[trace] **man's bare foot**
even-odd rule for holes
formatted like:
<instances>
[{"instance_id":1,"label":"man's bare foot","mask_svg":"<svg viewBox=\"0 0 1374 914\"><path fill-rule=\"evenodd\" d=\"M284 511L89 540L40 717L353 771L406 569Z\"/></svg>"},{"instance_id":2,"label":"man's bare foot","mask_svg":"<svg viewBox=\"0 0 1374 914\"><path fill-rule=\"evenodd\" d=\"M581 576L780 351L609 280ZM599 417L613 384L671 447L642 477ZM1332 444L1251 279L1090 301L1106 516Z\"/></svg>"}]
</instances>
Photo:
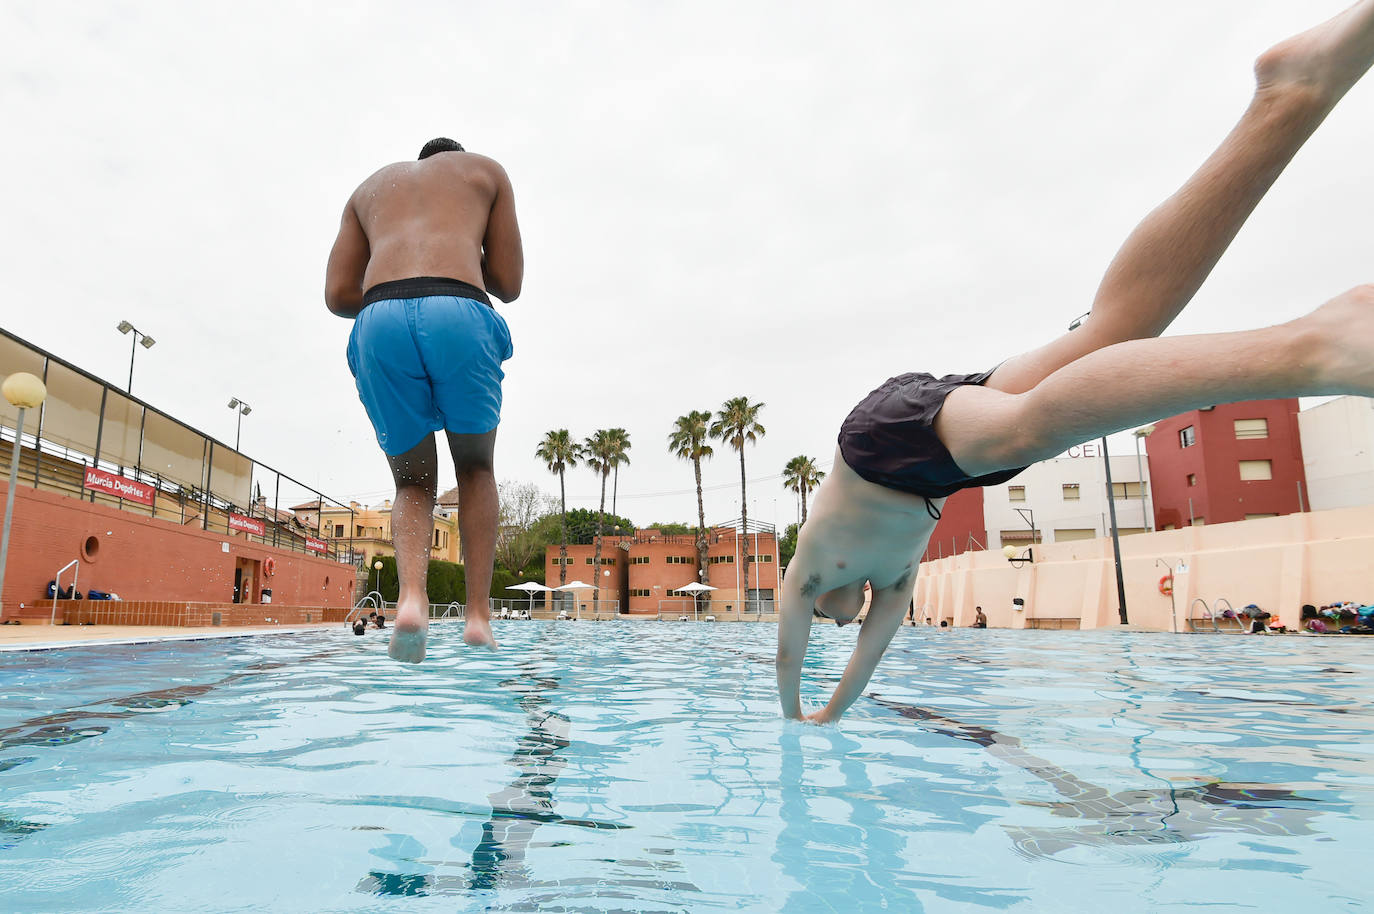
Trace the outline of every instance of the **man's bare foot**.
<instances>
[{"instance_id":1,"label":"man's bare foot","mask_svg":"<svg viewBox=\"0 0 1374 914\"><path fill-rule=\"evenodd\" d=\"M1363 0L1333 18L1279 43L1258 58L1255 68L1259 92L1301 86L1316 92L1329 104L1334 104L1369 68L1374 59L1374 0Z\"/></svg>"},{"instance_id":2,"label":"man's bare foot","mask_svg":"<svg viewBox=\"0 0 1374 914\"><path fill-rule=\"evenodd\" d=\"M471 646L484 646L495 651L499 646L494 638L490 625L488 612L474 611L470 608L465 619L463 635L463 642Z\"/></svg>"},{"instance_id":3,"label":"man's bare foot","mask_svg":"<svg viewBox=\"0 0 1374 914\"><path fill-rule=\"evenodd\" d=\"M428 621L428 606L398 606L388 647L389 658L402 662L419 663L425 658Z\"/></svg>"}]
</instances>

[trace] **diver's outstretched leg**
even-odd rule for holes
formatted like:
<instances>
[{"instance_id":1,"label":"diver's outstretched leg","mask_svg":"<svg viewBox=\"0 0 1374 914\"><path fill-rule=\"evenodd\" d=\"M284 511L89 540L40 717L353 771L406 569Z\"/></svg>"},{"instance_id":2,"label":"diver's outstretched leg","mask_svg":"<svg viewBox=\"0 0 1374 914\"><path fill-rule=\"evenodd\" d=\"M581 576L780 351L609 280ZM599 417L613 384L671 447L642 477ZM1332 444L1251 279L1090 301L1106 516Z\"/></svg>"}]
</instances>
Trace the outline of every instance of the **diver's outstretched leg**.
<instances>
[{"instance_id":1,"label":"diver's outstretched leg","mask_svg":"<svg viewBox=\"0 0 1374 914\"><path fill-rule=\"evenodd\" d=\"M1128 340L1159 336L1191 299L1260 200L1323 119L1374 62L1374 0L1364 0L1332 19L1277 45L1261 55L1255 66L1257 86L1251 103L1229 135L1182 187L1138 225L1110 264L1095 297L1091 313L1081 327L1036 350L1012 358L997 369L986 386L1012 393L1027 391L1052 372L1094 350Z\"/></svg>"}]
</instances>

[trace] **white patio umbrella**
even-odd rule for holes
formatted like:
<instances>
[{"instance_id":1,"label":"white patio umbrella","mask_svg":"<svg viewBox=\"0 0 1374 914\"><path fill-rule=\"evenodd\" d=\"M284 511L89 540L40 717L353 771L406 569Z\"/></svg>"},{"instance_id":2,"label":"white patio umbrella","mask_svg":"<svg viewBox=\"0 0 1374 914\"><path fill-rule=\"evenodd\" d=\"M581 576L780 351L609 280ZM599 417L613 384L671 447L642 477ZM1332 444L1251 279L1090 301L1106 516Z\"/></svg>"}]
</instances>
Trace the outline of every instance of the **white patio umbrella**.
<instances>
[{"instance_id":1,"label":"white patio umbrella","mask_svg":"<svg viewBox=\"0 0 1374 914\"><path fill-rule=\"evenodd\" d=\"M695 598L699 594L717 589L705 584L697 582L692 582L674 590L679 593L687 593L691 595ZM694 618L699 612L699 606L694 598Z\"/></svg>"},{"instance_id":2,"label":"white patio umbrella","mask_svg":"<svg viewBox=\"0 0 1374 914\"><path fill-rule=\"evenodd\" d=\"M507 589L524 591L528 593L529 599L529 609L532 615L532 608L533 594L536 592L547 592L555 589L537 582L530 581L508 587Z\"/></svg>"},{"instance_id":3,"label":"white patio umbrella","mask_svg":"<svg viewBox=\"0 0 1374 914\"><path fill-rule=\"evenodd\" d=\"M553 589L560 591L572 591L580 589L592 589L594 585L579 581L578 579ZM575 604L577 617L580 621L580 604Z\"/></svg>"}]
</instances>

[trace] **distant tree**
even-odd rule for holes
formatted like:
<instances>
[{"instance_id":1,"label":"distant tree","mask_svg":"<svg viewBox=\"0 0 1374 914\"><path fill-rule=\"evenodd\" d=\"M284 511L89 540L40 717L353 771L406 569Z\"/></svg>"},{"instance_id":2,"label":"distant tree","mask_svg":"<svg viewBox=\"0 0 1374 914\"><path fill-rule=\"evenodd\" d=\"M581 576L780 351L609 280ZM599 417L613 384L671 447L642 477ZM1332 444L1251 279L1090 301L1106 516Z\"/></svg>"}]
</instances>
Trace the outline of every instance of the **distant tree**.
<instances>
[{"instance_id":1,"label":"distant tree","mask_svg":"<svg viewBox=\"0 0 1374 914\"><path fill-rule=\"evenodd\" d=\"M613 485L612 514L616 513L616 501L618 490L618 471L620 464L629 465L628 451L632 445L626 428L615 428L608 430L612 444L610 455L610 461L613 474Z\"/></svg>"},{"instance_id":2,"label":"distant tree","mask_svg":"<svg viewBox=\"0 0 1374 914\"><path fill-rule=\"evenodd\" d=\"M675 419L673 431L669 434L669 448L673 455L692 462L694 473L698 506L698 524L696 541L699 581L705 583L707 576L707 545L701 466L701 461L713 455L713 449L709 443L711 415L710 411L692 411Z\"/></svg>"},{"instance_id":3,"label":"distant tree","mask_svg":"<svg viewBox=\"0 0 1374 914\"><path fill-rule=\"evenodd\" d=\"M536 523L558 505L533 484L504 479L498 487L499 516L495 552L496 564L518 575L538 555L542 561L544 544L534 530Z\"/></svg>"},{"instance_id":4,"label":"distant tree","mask_svg":"<svg viewBox=\"0 0 1374 914\"><path fill-rule=\"evenodd\" d=\"M697 533L697 528L684 523L672 522L656 522L648 525L647 529L657 529L665 535L688 535Z\"/></svg>"},{"instance_id":5,"label":"distant tree","mask_svg":"<svg viewBox=\"0 0 1374 914\"><path fill-rule=\"evenodd\" d=\"M744 449L747 444L754 443L767 432L758 421L758 415L765 403L750 403L747 397L736 397L728 400L723 404L710 428L710 436L728 444L738 452L740 461L741 487L741 518L743 531L740 540L743 549L744 581L747 589L750 556L748 550L747 506L747 490Z\"/></svg>"},{"instance_id":6,"label":"distant tree","mask_svg":"<svg viewBox=\"0 0 1374 914\"><path fill-rule=\"evenodd\" d=\"M785 569L790 563L795 553L800 524L794 523L788 525L783 536L778 545L780 569Z\"/></svg>"},{"instance_id":7,"label":"distant tree","mask_svg":"<svg viewBox=\"0 0 1374 914\"><path fill-rule=\"evenodd\" d=\"M560 508L562 515L566 520L566 503L565 474L567 469L575 467L583 455L580 445L572 439L567 428L548 431L536 449L536 456L545 461L547 469L558 476L560 484ZM566 583L567 553L566 525L561 538L560 563L560 585Z\"/></svg>"},{"instance_id":8,"label":"distant tree","mask_svg":"<svg viewBox=\"0 0 1374 914\"><path fill-rule=\"evenodd\" d=\"M817 467L813 459L802 454L789 460L784 469L783 483L786 488L800 494L801 512L801 523L805 524L807 517L807 496L824 478L826 474Z\"/></svg>"},{"instance_id":9,"label":"distant tree","mask_svg":"<svg viewBox=\"0 0 1374 914\"><path fill-rule=\"evenodd\" d=\"M632 533L637 527L629 518L608 513L598 517L598 512L591 509L574 508L567 512L567 527L569 543L574 544L586 545L594 543L598 529L603 536Z\"/></svg>"},{"instance_id":10,"label":"distant tree","mask_svg":"<svg viewBox=\"0 0 1374 914\"><path fill-rule=\"evenodd\" d=\"M594 580L590 582L593 586L593 613L599 612L599 594L601 583L601 558L603 530L605 490L608 477L616 462L623 454L623 443L615 429L603 429L595 432L582 444L587 463L600 477L600 495L593 565Z\"/></svg>"}]
</instances>

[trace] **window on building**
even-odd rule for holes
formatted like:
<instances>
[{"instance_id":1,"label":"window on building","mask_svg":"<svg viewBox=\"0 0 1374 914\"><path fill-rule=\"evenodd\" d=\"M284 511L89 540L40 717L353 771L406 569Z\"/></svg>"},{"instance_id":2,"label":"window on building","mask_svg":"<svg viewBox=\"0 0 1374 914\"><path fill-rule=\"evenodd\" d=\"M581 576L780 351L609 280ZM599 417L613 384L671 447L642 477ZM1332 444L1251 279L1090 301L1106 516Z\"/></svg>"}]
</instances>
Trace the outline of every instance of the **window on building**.
<instances>
[{"instance_id":1,"label":"window on building","mask_svg":"<svg viewBox=\"0 0 1374 914\"><path fill-rule=\"evenodd\" d=\"M632 588L629 592L630 597L648 597L652 595L650 589L644 588Z\"/></svg>"},{"instance_id":2,"label":"window on building","mask_svg":"<svg viewBox=\"0 0 1374 914\"><path fill-rule=\"evenodd\" d=\"M1272 460L1264 459L1239 461L1240 480L1272 480Z\"/></svg>"},{"instance_id":3,"label":"window on building","mask_svg":"<svg viewBox=\"0 0 1374 914\"><path fill-rule=\"evenodd\" d=\"M708 564L734 564L734 558L733 554L710 556L708 559Z\"/></svg>"},{"instance_id":4,"label":"window on building","mask_svg":"<svg viewBox=\"0 0 1374 914\"><path fill-rule=\"evenodd\" d=\"M336 524L334 527L334 533L335 537L344 537L344 525L340 524Z\"/></svg>"},{"instance_id":5,"label":"window on building","mask_svg":"<svg viewBox=\"0 0 1374 914\"><path fill-rule=\"evenodd\" d=\"M1247 513L1243 518L1247 520L1277 517L1278 513Z\"/></svg>"},{"instance_id":6,"label":"window on building","mask_svg":"<svg viewBox=\"0 0 1374 914\"><path fill-rule=\"evenodd\" d=\"M1075 501L1080 500L1080 489L1079 484L1065 484L1062 486L1063 500L1068 501Z\"/></svg>"},{"instance_id":7,"label":"window on building","mask_svg":"<svg viewBox=\"0 0 1374 914\"><path fill-rule=\"evenodd\" d=\"M1012 502L1024 502L1026 498L1024 486L1008 486L1008 499Z\"/></svg>"},{"instance_id":8,"label":"window on building","mask_svg":"<svg viewBox=\"0 0 1374 914\"><path fill-rule=\"evenodd\" d=\"M1196 434L1194 426L1188 426L1179 431L1180 448L1185 448L1193 446L1196 442Z\"/></svg>"},{"instance_id":9,"label":"window on building","mask_svg":"<svg viewBox=\"0 0 1374 914\"><path fill-rule=\"evenodd\" d=\"M1197 481L1196 474L1191 474L1191 473L1187 475L1187 486L1192 487L1197 486Z\"/></svg>"},{"instance_id":10,"label":"window on building","mask_svg":"<svg viewBox=\"0 0 1374 914\"><path fill-rule=\"evenodd\" d=\"M666 562L669 564L695 564L695 557L691 556L670 555L666 557Z\"/></svg>"},{"instance_id":11,"label":"window on building","mask_svg":"<svg viewBox=\"0 0 1374 914\"><path fill-rule=\"evenodd\" d=\"M632 559L632 564L649 564L650 560L649 556L633 556Z\"/></svg>"},{"instance_id":12,"label":"window on building","mask_svg":"<svg viewBox=\"0 0 1374 914\"><path fill-rule=\"evenodd\" d=\"M1053 532L1055 543L1084 540L1097 538L1100 534L1095 528L1056 528Z\"/></svg>"},{"instance_id":13,"label":"window on building","mask_svg":"<svg viewBox=\"0 0 1374 914\"><path fill-rule=\"evenodd\" d=\"M1143 497L1142 484L1138 482L1125 482L1117 483L1113 482L1113 499L1138 499Z\"/></svg>"},{"instance_id":14,"label":"window on building","mask_svg":"<svg viewBox=\"0 0 1374 914\"><path fill-rule=\"evenodd\" d=\"M1256 419L1238 419L1234 421L1235 438L1239 440L1246 439L1262 439L1268 437L1268 427L1266 417Z\"/></svg>"},{"instance_id":15,"label":"window on building","mask_svg":"<svg viewBox=\"0 0 1374 914\"><path fill-rule=\"evenodd\" d=\"M774 560L772 554L768 553L763 553L753 557L753 560L760 563L770 563Z\"/></svg>"},{"instance_id":16,"label":"window on building","mask_svg":"<svg viewBox=\"0 0 1374 914\"><path fill-rule=\"evenodd\" d=\"M1205 525L1205 518L1200 516L1192 518L1191 523L1194 526L1200 526Z\"/></svg>"}]
</instances>

